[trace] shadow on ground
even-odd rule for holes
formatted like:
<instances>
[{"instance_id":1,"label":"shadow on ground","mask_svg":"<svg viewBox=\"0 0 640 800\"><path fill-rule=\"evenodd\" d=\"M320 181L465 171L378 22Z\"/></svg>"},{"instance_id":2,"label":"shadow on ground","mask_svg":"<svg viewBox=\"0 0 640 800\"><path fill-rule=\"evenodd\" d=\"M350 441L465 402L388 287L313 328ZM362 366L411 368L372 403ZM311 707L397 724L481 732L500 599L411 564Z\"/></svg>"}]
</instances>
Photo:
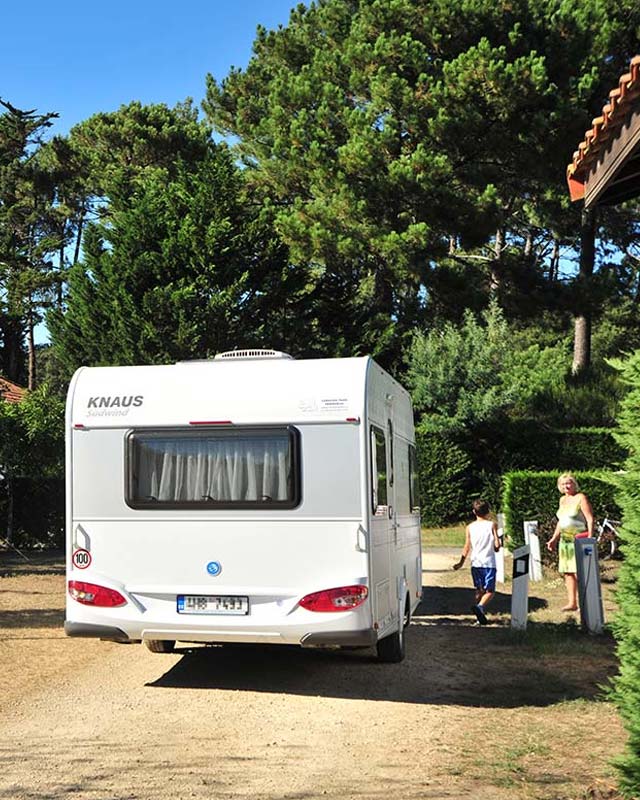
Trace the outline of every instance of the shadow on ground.
<instances>
[{"instance_id":1,"label":"shadow on ground","mask_svg":"<svg viewBox=\"0 0 640 800\"><path fill-rule=\"evenodd\" d=\"M475 626L469 610L469 590L454 588L426 589L425 597L407 632L407 658L400 664L377 663L374 650L326 651L284 646L240 645L177 647L180 660L149 686L160 688L220 689L426 704L496 707L547 706L565 700L600 697L601 687L615 670L613 643L609 637L589 637L576 626L531 624L526 634L510 631L508 620L498 619L497 625ZM493 611L504 611L508 596L498 597ZM537 599L538 608L545 602Z\"/></svg>"},{"instance_id":2,"label":"shadow on ground","mask_svg":"<svg viewBox=\"0 0 640 800\"><path fill-rule=\"evenodd\" d=\"M25 552L26 559L16 553L8 551L0 551L0 577L7 578L34 575L64 575L65 571L64 551L52 550L41 552Z\"/></svg>"},{"instance_id":3,"label":"shadow on ground","mask_svg":"<svg viewBox=\"0 0 640 800\"><path fill-rule=\"evenodd\" d=\"M64 621L64 611L60 609L50 609L52 608L40 609L18 609L14 610L0 611L0 629L37 628L62 628Z\"/></svg>"},{"instance_id":4,"label":"shadow on ground","mask_svg":"<svg viewBox=\"0 0 640 800\"><path fill-rule=\"evenodd\" d=\"M472 606L474 602L474 592L473 588L429 586L423 588L423 599L417 611L417 616L424 616L428 614L431 624L439 624L443 623L468 625ZM490 620L497 615L511 615L511 594L507 594L497 591L488 608L488 613ZM529 600L529 613L547 607L547 600L530 595Z\"/></svg>"}]
</instances>

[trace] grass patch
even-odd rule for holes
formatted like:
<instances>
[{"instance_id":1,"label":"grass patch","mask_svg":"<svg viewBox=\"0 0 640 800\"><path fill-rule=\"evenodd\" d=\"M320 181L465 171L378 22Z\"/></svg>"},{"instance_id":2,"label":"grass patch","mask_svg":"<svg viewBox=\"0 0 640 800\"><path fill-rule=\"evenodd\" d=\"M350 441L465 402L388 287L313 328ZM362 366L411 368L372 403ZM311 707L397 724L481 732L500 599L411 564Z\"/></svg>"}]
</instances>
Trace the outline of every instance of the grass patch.
<instances>
[{"instance_id":1,"label":"grass patch","mask_svg":"<svg viewBox=\"0 0 640 800\"><path fill-rule=\"evenodd\" d=\"M575 621L571 620L561 624L537 623L530 621L525 631L506 631L501 644L511 646L520 646L528 649L538 656L546 655L557 656L594 655L600 652L605 641L611 639L611 635L606 633L598 637L593 637L581 629Z\"/></svg>"},{"instance_id":2,"label":"grass patch","mask_svg":"<svg viewBox=\"0 0 640 800\"><path fill-rule=\"evenodd\" d=\"M465 525L453 526L437 528L422 528L422 547L463 547L465 540Z\"/></svg>"}]
</instances>

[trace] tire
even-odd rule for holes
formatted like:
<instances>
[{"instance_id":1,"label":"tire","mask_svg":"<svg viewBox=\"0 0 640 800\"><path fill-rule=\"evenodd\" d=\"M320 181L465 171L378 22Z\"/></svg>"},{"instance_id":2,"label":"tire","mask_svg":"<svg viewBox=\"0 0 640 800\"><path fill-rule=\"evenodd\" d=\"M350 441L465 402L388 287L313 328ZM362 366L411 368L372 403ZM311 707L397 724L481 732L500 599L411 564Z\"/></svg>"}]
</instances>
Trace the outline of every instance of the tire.
<instances>
[{"instance_id":1,"label":"tire","mask_svg":"<svg viewBox=\"0 0 640 800\"><path fill-rule=\"evenodd\" d=\"M376 646L378 661L385 663L398 663L404 660L406 653L405 634L405 630L409 623L410 619L410 607L407 599L404 615L398 630L378 641Z\"/></svg>"},{"instance_id":2,"label":"tire","mask_svg":"<svg viewBox=\"0 0 640 800\"><path fill-rule=\"evenodd\" d=\"M174 651L176 643L174 640L160 640L146 639L144 642L147 648L154 653L170 653Z\"/></svg>"}]
</instances>

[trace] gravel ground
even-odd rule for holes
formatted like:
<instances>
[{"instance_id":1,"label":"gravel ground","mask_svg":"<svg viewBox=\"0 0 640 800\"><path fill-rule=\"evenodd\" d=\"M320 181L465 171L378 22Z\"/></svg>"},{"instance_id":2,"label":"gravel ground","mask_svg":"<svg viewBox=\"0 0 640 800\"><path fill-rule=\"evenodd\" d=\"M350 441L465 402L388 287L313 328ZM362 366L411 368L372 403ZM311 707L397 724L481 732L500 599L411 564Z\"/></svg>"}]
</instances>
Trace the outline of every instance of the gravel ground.
<instances>
[{"instance_id":1,"label":"gravel ground","mask_svg":"<svg viewBox=\"0 0 640 800\"><path fill-rule=\"evenodd\" d=\"M556 576L532 587L530 632L527 637L514 637L508 629L509 587L498 592L491 627L474 627L468 571L450 571L458 550L442 548L424 553L425 599L408 632L408 657L401 665L378 665L370 652L321 652L282 647L179 647L174 654L152 654L143 647L69 639L63 635L64 574L60 556L41 556L30 566L0 553L0 798L91 798L181 800L185 798L388 798L467 798L567 800L571 798L613 798L611 760L625 740L616 710L601 697L600 687L616 670L611 638L586 636L556 610L563 602L563 589ZM576 770L575 753L589 753Z\"/></svg>"}]
</instances>

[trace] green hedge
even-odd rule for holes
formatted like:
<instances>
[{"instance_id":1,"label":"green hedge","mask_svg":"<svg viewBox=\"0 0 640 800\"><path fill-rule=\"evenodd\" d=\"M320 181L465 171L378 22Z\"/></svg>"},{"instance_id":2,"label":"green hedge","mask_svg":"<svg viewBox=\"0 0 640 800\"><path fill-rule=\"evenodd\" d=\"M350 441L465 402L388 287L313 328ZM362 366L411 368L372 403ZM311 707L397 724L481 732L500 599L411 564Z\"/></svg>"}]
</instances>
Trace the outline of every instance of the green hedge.
<instances>
[{"instance_id":1,"label":"green hedge","mask_svg":"<svg viewBox=\"0 0 640 800\"><path fill-rule=\"evenodd\" d=\"M14 543L17 547L27 549L35 547L60 548L64 545L64 532L65 486L64 479L50 479L16 478L14 482ZM0 536L5 539L7 527L7 498L6 485L0 482Z\"/></svg>"},{"instance_id":2,"label":"green hedge","mask_svg":"<svg viewBox=\"0 0 640 800\"><path fill-rule=\"evenodd\" d=\"M615 440L613 429L601 428L577 428L561 431L557 431L555 435L557 437L554 458L545 465L547 469L557 466L561 471L568 470L574 470L591 471L600 469L607 470L616 470L621 468L627 455L626 449Z\"/></svg>"},{"instance_id":3,"label":"green hedge","mask_svg":"<svg viewBox=\"0 0 640 800\"><path fill-rule=\"evenodd\" d=\"M465 511L469 504L468 497L468 476L471 466L471 459L454 439L445 434L427 434L418 432L416 439L422 522L427 525L439 525L446 521L458 518L461 510Z\"/></svg>"},{"instance_id":4,"label":"green hedge","mask_svg":"<svg viewBox=\"0 0 640 800\"><path fill-rule=\"evenodd\" d=\"M505 516L506 533L511 537L514 547L524 543L523 524L524 520L538 520L545 533L554 519L558 506L560 495L557 489L557 480L560 470L539 472L520 470L507 473L503 479L503 489L501 508ZM606 516L619 518L620 510L616 500L613 474L601 471L595 472L575 471L574 474L580 486L591 502L596 519Z\"/></svg>"},{"instance_id":5,"label":"green hedge","mask_svg":"<svg viewBox=\"0 0 640 800\"><path fill-rule=\"evenodd\" d=\"M518 420L508 422L502 430L496 431L496 439L502 442L505 449L505 461L516 469L572 471L618 470L624 462L628 451L615 440L612 428L578 428L561 430L544 427L537 420Z\"/></svg>"},{"instance_id":6,"label":"green hedge","mask_svg":"<svg viewBox=\"0 0 640 800\"><path fill-rule=\"evenodd\" d=\"M468 518L471 500L482 495L496 509L501 503L503 475L514 470L552 471L559 473L567 470L589 472L619 468L626 455L626 449L616 442L611 429L601 428L581 428L561 431L543 427L535 420L503 420L499 423L457 434L416 432L424 523L436 525Z\"/></svg>"}]
</instances>

